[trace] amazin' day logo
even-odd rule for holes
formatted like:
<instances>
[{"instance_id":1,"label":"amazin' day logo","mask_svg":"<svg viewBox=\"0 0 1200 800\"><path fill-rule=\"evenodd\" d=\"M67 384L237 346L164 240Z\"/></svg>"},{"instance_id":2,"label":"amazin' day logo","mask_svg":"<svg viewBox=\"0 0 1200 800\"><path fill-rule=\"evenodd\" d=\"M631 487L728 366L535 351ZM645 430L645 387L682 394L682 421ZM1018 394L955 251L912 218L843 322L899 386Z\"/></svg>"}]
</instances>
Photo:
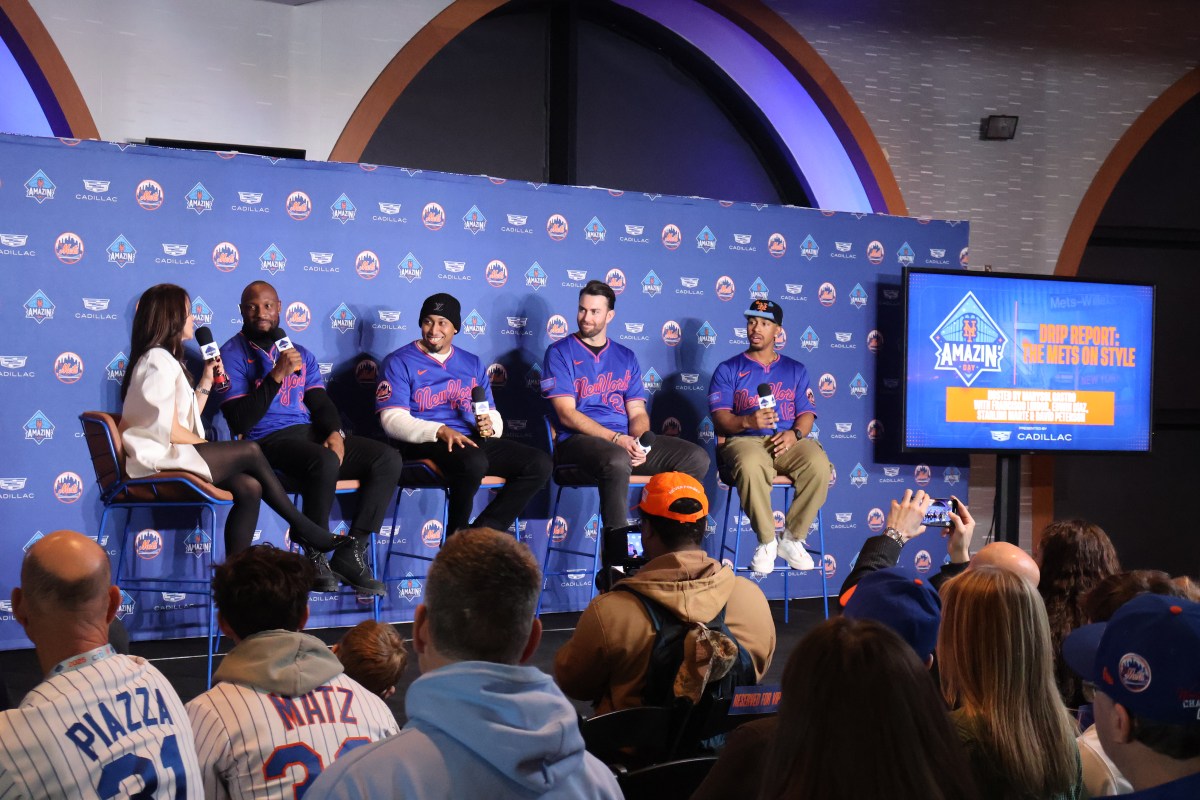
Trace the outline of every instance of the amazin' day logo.
<instances>
[{"instance_id":1,"label":"amazin' day logo","mask_svg":"<svg viewBox=\"0 0 1200 800\"><path fill-rule=\"evenodd\" d=\"M401 261L398 266L400 276L405 279L410 283L416 279L420 279L424 268L410 251Z\"/></svg>"},{"instance_id":2,"label":"amazin' day logo","mask_svg":"<svg viewBox=\"0 0 1200 800\"><path fill-rule=\"evenodd\" d=\"M53 200L56 192L56 184L40 169L25 182L26 197L33 199L40 205L47 200Z\"/></svg>"},{"instance_id":3,"label":"amazin' day logo","mask_svg":"<svg viewBox=\"0 0 1200 800\"><path fill-rule=\"evenodd\" d=\"M465 229L474 235L486 229L487 220L484 214L480 211L476 205L472 205L470 209L465 213L462 219Z\"/></svg>"},{"instance_id":4,"label":"amazin' day logo","mask_svg":"<svg viewBox=\"0 0 1200 800\"><path fill-rule=\"evenodd\" d=\"M334 202L330 207L332 219L343 224L356 219L358 209L346 194L342 193Z\"/></svg>"},{"instance_id":5,"label":"amazin' day logo","mask_svg":"<svg viewBox=\"0 0 1200 800\"><path fill-rule=\"evenodd\" d=\"M697 246L702 252L709 253L713 251L717 245L717 239L708 226L705 226L696 237Z\"/></svg>"},{"instance_id":6,"label":"amazin' day logo","mask_svg":"<svg viewBox=\"0 0 1200 800\"><path fill-rule=\"evenodd\" d=\"M44 441L53 438L55 427L51 421L39 410L28 420L24 427L25 434L24 439L33 441L39 445Z\"/></svg>"},{"instance_id":7,"label":"amazin' day logo","mask_svg":"<svg viewBox=\"0 0 1200 800\"><path fill-rule=\"evenodd\" d=\"M261 270L266 271L273 277L279 272L284 270L286 266L287 260L281 250L273 243L260 255Z\"/></svg>"},{"instance_id":8,"label":"amazin' day logo","mask_svg":"<svg viewBox=\"0 0 1200 800\"><path fill-rule=\"evenodd\" d=\"M606 236L606 228L595 215L584 229L585 239L594 244L598 244L604 241Z\"/></svg>"},{"instance_id":9,"label":"amazin' day logo","mask_svg":"<svg viewBox=\"0 0 1200 800\"><path fill-rule=\"evenodd\" d=\"M214 198L202 184L198 182L189 192L186 198L186 209L197 212L197 215L202 215L204 212L213 210Z\"/></svg>"},{"instance_id":10,"label":"amazin' day logo","mask_svg":"<svg viewBox=\"0 0 1200 800\"><path fill-rule=\"evenodd\" d=\"M469 335L474 339L486 333L486 323L484 319L477 310L473 309L463 320L463 332Z\"/></svg>"},{"instance_id":11,"label":"amazin' day logo","mask_svg":"<svg viewBox=\"0 0 1200 800\"><path fill-rule=\"evenodd\" d=\"M137 251L124 235L120 235L107 247L107 257L109 262L117 264L120 267L134 263Z\"/></svg>"},{"instance_id":12,"label":"amazin' day logo","mask_svg":"<svg viewBox=\"0 0 1200 800\"><path fill-rule=\"evenodd\" d=\"M26 318L35 320L39 325L46 320L53 318L56 306L40 288L24 304Z\"/></svg>"},{"instance_id":13,"label":"amazin' day logo","mask_svg":"<svg viewBox=\"0 0 1200 800\"><path fill-rule=\"evenodd\" d=\"M331 327L340 333L344 333L354 329L356 325L356 317L347 305L343 302L330 314Z\"/></svg>"},{"instance_id":14,"label":"amazin' day logo","mask_svg":"<svg viewBox=\"0 0 1200 800\"><path fill-rule=\"evenodd\" d=\"M525 274L525 283L527 287L532 288L535 292L546 286L547 282L547 274L538 262L534 262Z\"/></svg>"},{"instance_id":15,"label":"amazin' day logo","mask_svg":"<svg viewBox=\"0 0 1200 800\"><path fill-rule=\"evenodd\" d=\"M1001 373L1001 364L1007 339L995 321L972 292L968 292L930 336L937 349L935 369L955 372L966 386L971 386L980 375L987 372Z\"/></svg>"},{"instance_id":16,"label":"amazin' day logo","mask_svg":"<svg viewBox=\"0 0 1200 800\"><path fill-rule=\"evenodd\" d=\"M807 235L801 244L800 255L809 261L819 256L819 247L812 235Z\"/></svg>"}]
</instances>

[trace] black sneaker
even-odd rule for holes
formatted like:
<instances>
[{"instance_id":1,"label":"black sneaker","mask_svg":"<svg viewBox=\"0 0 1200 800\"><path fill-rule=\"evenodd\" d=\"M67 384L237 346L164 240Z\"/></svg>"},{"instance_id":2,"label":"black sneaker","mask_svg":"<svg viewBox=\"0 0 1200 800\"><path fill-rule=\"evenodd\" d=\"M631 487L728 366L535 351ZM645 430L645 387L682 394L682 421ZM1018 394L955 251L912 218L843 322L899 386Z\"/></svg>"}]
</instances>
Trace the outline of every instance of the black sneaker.
<instances>
[{"instance_id":1,"label":"black sneaker","mask_svg":"<svg viewBox=\"0 0 1200 800\"><path fill-rule=\"evenodd\" d=\"M322 552L308 548L303 548L303 554L313 565L315 569L315 576L311 587L311 591L323 593L333 593L338 591L340 585L331 570L330 565L326 557Z\"/></svg>"},{"instance_id":2,"label":"black sneaker","mask_svg":"<svg viewBox=\"0 0 1200 800\"><path fill-rule=\"evenodd\" d=\"M365 553L369 539L360 540L356 538L352 545L338 549L329 562L329 567L333 575L343 583L356 589L359 593L373 595L383 595L387 592L385 585L373 577L370 567L366 562Z\"/></svg>"}]
</instances>

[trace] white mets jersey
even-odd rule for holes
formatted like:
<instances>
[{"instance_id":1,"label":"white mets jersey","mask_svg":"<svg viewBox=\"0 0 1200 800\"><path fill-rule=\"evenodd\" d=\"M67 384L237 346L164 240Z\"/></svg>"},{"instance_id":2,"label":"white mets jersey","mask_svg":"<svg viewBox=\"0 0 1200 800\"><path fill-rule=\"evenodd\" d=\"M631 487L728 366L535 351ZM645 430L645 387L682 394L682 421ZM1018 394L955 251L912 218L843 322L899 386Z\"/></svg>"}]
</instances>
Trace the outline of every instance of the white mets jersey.
<instances>
[{"instance_id":1,"label":"white mets jersey","mask_svg":"<svg viewBox=\"0 0 1200 800\"><path fill-rule=\"evenodd\" d=\"M399 732L395 717L383 700L343 673L305 694L293 697L280 696L240 684L221 683L189 702L186 707L194 730L203 779L205 797L238 800L299 800L324 769L348 751Z\"/></svg>"},{"instance_id":2,"label":"white mets jersey","mask_svg":"<svg viewBox=\"0 0 1200 800\"><path fill-rule=\"evenodd\" d=\"M183 703L164 676L143 658L115 654L105 648L63 662L52 676L31 690L18 708L0 712L0 800L20 798L141 798L197 800L204 795L191 729Z\"/></svg>"}]
</instances>

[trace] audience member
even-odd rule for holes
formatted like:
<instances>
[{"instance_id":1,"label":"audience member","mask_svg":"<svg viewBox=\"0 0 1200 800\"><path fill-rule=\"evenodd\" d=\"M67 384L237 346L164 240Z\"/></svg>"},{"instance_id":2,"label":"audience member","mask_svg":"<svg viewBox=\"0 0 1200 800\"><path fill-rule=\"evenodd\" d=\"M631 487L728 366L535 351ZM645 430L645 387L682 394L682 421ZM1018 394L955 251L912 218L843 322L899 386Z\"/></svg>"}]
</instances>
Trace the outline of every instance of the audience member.
<instances>
[{"instance_id":1,"label":"audience member","mask_svg":"<svg viewBox=\"0 0 1200 800\"><path fill-rule=\"evenodd\" d=\"M855 566L847 576L839 592L839 602L844 608L853 595L854 588L864 576L878 570L896 566L904 545L927 530L921 521L934 499L923 490L906 490L901 500L892 500L884 532L865 541L855 562ZM957 506L958 512L950 512L951 526L942 530L942 535L947 538L948 562L941 567L938 573L930 577L930 583L936 590L946 581L966 570L970 562L969 550L975 526L975 522L968 507L957 498L953 498Z\"/></svg>"},{"instance_id":2,"label":"audience member","mask_svg":"<svg viewBox=\"0 0 1200 800\"><path fill-rule=\"evenodd\" d=\"M754 582L735 575L732 569L708 556L702 547L708 504L702 485L690 475L677 472L656 474L644 488L640 502L642 541L647 562L637 573L618 582L613 590L594 598L583 613L570 640L555 655L555 679L569 697L592 702L598 714L651 703L662 698L645 699L650 690L647 678L656 633L645 599L655 603L662 614L675 617L692 628L709 627L720 614L733 640L751 659L753 675L745 683L756 683L768 669L776 643L775 627L766 598Z\"/></svg>"},{"instance_id":3,"label":"audience member","mask_svg":"<svg viewBox=\"0 0 1200 800\"><path fill-rule=\"evenodd\" d=\"M1080 681L1063 661L1061 655L1062 642L1066 635L1084 623L1083 598L1102 579L1120 571L1119 561L1111 540L1099 526L1080 519L1053 521L1042 533L1034 555L1040 569L1039 591L1046 606L1054 655L1056 683L1065 704L1070 708L1078 708L1083 702Z\"/></svg>"},{"instance_id":4,"label":"audience member","mask_svg":"<svg viewBox=\"0 0 1200 800\"><path fill-rule=\"evenodd\" d=\"M768 800L791 798L842 800L846 798L919 798L929 800L977 797L967 760L928 671L909 645L883 624L869 620L830 618L803 638L784 669L777 735L771 743L759 797Z\"/></svg>"},{"instance_id":5,"label":"audience member","mask_svg":"<svg viewBox=\"0 0 1200 800\"><path fill-rule=\"evenodd\" d=\"M395 695L396 686L408 663L408 659L403 640L392 625L371 620L364 620L350 630L331 648L342 664L346 674L385 700Z\"/></svg>"},{"instance_id":6,"label":"audience member","mask_svg":"<svg viewBox=\"0 0 1200 800\"><path fill-rule=\"evenodd\" d=\"M134 796L145 798L200 798L202 791L193 737L182 702L163 675L143 658L117 654L108 641L109 626L121 605L121 590L111 584L109 557L94 541L79 533L64 530L50 533L29 548L21 568L21 586L12 590L13 614L34 644L38 661L46 678L28 693L18 708L0 713L0 797L63 798Z\"/></svg>"},{"instance_id":7,"label":"audience member","mask_svg":"<svg viewBox=\"0 0 1200 800\"><path fill-rule=\"evenodd\" d=\"M1035 560L1017 545L1002 541L989 543L979 550L972 559L969 569L981 567L994 567L1011 573L1020 577L1036 591L1040 581L1040 570Z\"/></svg>"},{"instance_id":8,"label":"audience member","mask_svg":"<svg viewBox=\"0 0 1200 800\"><path fill-rule=\"evenodd\" d=\"M847 619L873 620L883 624L898 634L928 667L932 667L941 615L940 596L928 583L897 568L889 568L865 575L858 584L842 615ZM692 800L724 800L739 793L756 796L759 779L763 772L770 744L778 737L778 714L738 726L728 734L725 746L700 788L692 795Z\"/></svg>"},{"instance_id":9,"label":"audience member","mask_svg":"<svg viewBox=\"0 0 1200 800\"><path fill-rule=\"evenodd\" d=\"M215 673L218 684L186 704L197 745L205 796L248 800L301 795L319 772L354 748L396 733L398 725L384 701L344 674L341 663L321 640L300 632L308 620L308 595L316 569L311 561L300 555L260 544L238 554L216 567L212 587L221 631L235 643Z\"/></svg>"},{"instance_id":10,"label":"audience member","mask_svg":"<svg viewBox=\"0 0 1200 800\"><path fill-rule=\"evenodd\" d=\"M975 778L984 798L1075 798L1081 789L1082 776L1073 723L1059 696L1053 680L1053 664L1046 610L1034 584L1008 569L974 564L964 574L948 582L943 589L943 617L937 651L943 694L952 708L955 724L969 755Z\"/></svg>"},{"instance_id":11,"label":"audience member","mask_svg":"<svg viewBox=\"0 0 1200 800\"><path fill-rule=\"evenodd\" d=\"M312 785L313 796L328 799L402 797L411 800L426 798L614 798L623 796L608 768L585 751L574 709L547 674L524 664L537 648L541 635L541 622L534 616L543 578L530 551L510 535L487 529L467 529L448 539L430 567L423 602L416 608L412 640L422 674L408 689L405 702L409 720L399 735L344 756Z\"/></svg>"},{"instance_id":12,"label":"audience member","mask_svg":"<svg viewBox=\"0 0 1200 800\"><path fill-rule=\"evenodd\" d=\"M1064 644L1064 658L1094 688L1096 728L1103 750L1135 790L1128 797L1164 799L1200 797L1200 638L1200 604L1179 598L1144 593L1121 607L1107 623L1096 623L1071 632Z\"/></svg>"}]
</instances>

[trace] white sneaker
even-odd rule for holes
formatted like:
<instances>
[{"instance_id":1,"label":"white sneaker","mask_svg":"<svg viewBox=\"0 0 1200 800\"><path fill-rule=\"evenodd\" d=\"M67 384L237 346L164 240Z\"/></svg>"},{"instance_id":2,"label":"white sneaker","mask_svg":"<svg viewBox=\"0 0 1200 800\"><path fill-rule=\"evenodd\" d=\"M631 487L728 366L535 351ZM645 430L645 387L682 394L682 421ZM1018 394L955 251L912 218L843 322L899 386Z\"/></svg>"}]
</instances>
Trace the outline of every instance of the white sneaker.
<instances>
[{"instance_id":1,"label":"white sneaker","mask_svg":"<svg viewBox=\"0 0 1200 800\"><path fill-rule=\"evenodd\" d=\"M775 563L777 556L777 541L774 539L767 543L761 543L755 547L755 551L750 563L750 571L763 575L770 574L775 568Z\"/></svg>"},{"instance_id":2,"label":"white sneaker","mask_svg":"<svg viewBox=\"0 0 1200 800\"><path fill-rule=\"evenodd\" d=\"M814 562L812 556L805 548L801 541L781 536L778 546L778 552L788 564L791 569L803 571L814 569Z\"/></svg>"}]
</instances>

